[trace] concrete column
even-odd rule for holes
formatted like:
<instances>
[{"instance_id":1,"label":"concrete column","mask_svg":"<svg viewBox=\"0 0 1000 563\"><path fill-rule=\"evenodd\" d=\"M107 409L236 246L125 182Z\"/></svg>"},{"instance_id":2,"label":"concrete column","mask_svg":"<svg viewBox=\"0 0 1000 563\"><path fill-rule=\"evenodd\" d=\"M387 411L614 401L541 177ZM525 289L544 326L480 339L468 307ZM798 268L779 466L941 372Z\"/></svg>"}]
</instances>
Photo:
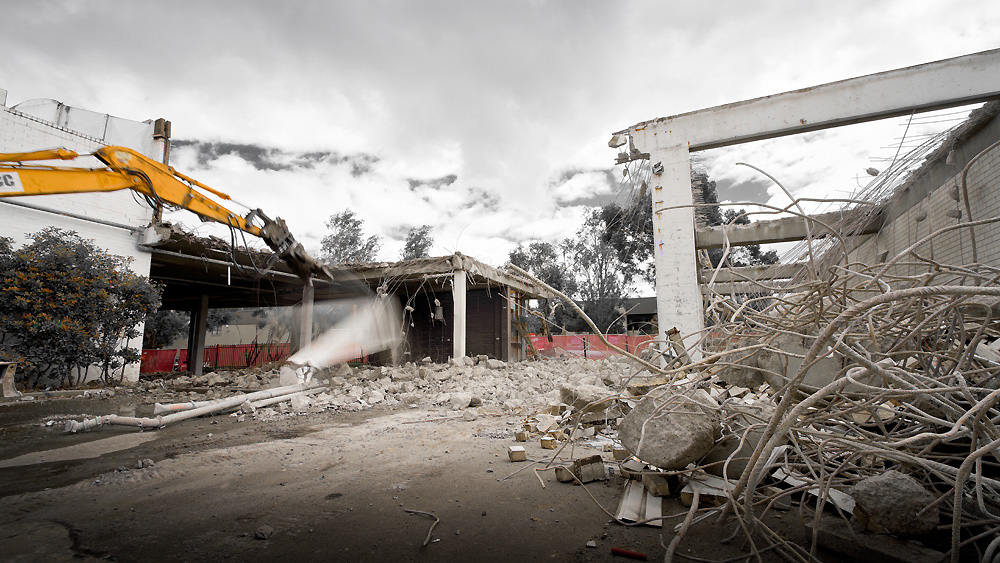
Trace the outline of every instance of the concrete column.
<instances>
[{"instance_id":1,"label":"concrete column","mask_svg":"<svg viewBox=\"0 0 1000 563\"><path fill-rule=\"evenodd\" d=\"M298 338L295 347L297 351L302 349L309 345L312 339L314 300L315 287L311 284L303 285L303 296L302 301L296 308L296 315L298 322Z\"/></svg>"},{"instance_id":2,"label":"concrete column","mask_svg":"<svg viewBox=\"0 0 1000 563\"><path fill-rule=\"evenodd\" d=\"M698 284L698 274L695 245L695 216L693 202L689 153L686 145L676 145L665 148L657 147L649 151L653 169L652 186L655 281L659 338L665 339L667 331L675 326L683 336L702 330L704 324L703 303ZM685 205L690 207L665 210L661 208Z\"/></svg>"},{"instance_id":3,"label":"concrete column","mask_svg":"<svg viewBox=\"0 0 1000 563\"><path fill-rule=\"evenodd\" d=\"M453 357L458 358L466 355L467 300L466 271L462 270L456 270L453 274L453 302L454 306L453 323Z\"/></svg>"},{"instance_id":4,"label":"concrete column","mask_svg":"<svg viewBox=\"0 0 1000 563\"><path fill-rule=\"evenodd\" d=\"M195 376L199 376L203 374L205 343L207 328L207 319L209 300L207 295L202 295L197 306L191 313L189 328L188 348L187 352L188 372Z\"/></svg>"}]
</instances>

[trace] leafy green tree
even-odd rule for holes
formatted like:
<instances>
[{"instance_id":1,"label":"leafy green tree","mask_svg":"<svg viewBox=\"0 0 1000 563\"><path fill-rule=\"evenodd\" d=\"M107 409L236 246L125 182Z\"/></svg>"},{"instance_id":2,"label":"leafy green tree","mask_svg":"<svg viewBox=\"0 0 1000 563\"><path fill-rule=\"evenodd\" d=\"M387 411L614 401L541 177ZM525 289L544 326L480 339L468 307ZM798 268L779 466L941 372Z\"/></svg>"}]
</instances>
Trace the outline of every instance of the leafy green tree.
<instances>
[{"instance_id":1,"label":"leafy green tree","mask_svg":"<svg viewBox=\"0 0 1000 563\"><path fill-rule=\"evenodd\" d=\"M433 245L433 239L430 235L431 225L423 225L420 227L411 228L407 234L405 244L401 254L401 260L408 260L428 257L430 249Z\"/></svg>"},{"instance_id":2,"label":"leafy green tree","mask_svg":"<svg viewBox=\"0 0 1000 563\"><path fill-rule=\"evenodd\" d=\"M508 262L529 272L550 286L570 296L577 291L576 282L567 265L558 252L556 247L546 242L537 241L529 243L527 248L520 244L508 254ZM564 328L568 322L574 322L576 316L561 299L541 300L538 312L543 315L548 323L553 327ZM529 323L530 330L537 333L542 330L540 318L533 317Z\"/></svg>"},{"instance_id":3,"label":"leafy green tree","mask_svg":"<svg viewBox=\"0 0 1000 563\"><path fill-rule=\"evenodd\" d=\"M334 215L325 223L331 232L321 240L321 258L329 264L360 263L374 261L376 255L381 247L381 241L377 234L364 238L363 233L363 222L352 210L348 209L340 213Z\"/></svg>"},{"instance_id":4,"label":"leafy green tree","mask_svg":"<svg viewBox=\"0 0 1000 563\"><path fill-rule=\"evenodd\" d=\"M144 330L144 337L143 348L148 349L163 349L170 345L180 337L186 334L189 323L189 315L183 312L174 310L160 310L146 319Z\"/></svg>"},{"instance_id":5,"label":"leafy green tree","mask_svg":"<svg viewBox=\"0 0 1000 563\"><path fill-rule=\"evenodd\" d=\"M655 269L652 258L653 241L652 210L651 195L643 189L636 197L632 199L623 207L613 201L600 209L600 216L604 229L603 238L616 252L625 276L630 279L642 279L653 285L655 277Z\"/></svg>"},{"instance_id":6,"label":"leafy green tree","mask_svg":"<svg viewBox=\"0 0 1000 563\"><path fill-rule=\"evenodd\" d=\"M30 235L31 242L15 251L12 239L0 239L0 358L19 363L19 374L33 385L44 379L56 377L63 383L69 383L74 369L79 377L91 365L99 366L102 378L109 383L120 381L122 374L114 375L118 369L139 360L139 350L125 346L128 340L138 335L137 325L159 306L159 289L147 280L128 269L129 260L103 251L74 232L50 227Z\"/></svg>"},{"instance_id":7,"label":"leafy green tree","mask_svg":"<svg viewBox=\"0 0 1000 563\"><path fill-rule=\"evenodd\" d=\"M622 261L614 248L606 242L605 224L600 209L593 209L573 239L566 239L562 245L576 279L578 300L586 313L603 332L624 331L624 324L620 314L617 310L626 296L635 289L631 281L625 274Z\"/></svg>"}]
</instances>

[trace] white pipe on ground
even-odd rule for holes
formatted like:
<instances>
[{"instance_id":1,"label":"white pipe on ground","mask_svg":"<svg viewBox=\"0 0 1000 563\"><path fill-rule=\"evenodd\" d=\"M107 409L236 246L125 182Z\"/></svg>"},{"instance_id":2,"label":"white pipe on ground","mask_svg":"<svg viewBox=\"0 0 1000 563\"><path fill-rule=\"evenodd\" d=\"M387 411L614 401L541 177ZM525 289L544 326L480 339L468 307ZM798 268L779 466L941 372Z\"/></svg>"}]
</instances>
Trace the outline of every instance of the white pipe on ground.
<instances>
[{"instance_id":1,"label":"white pipe on ground","mask_svg":"<svg viewBox=\"0 0 1000 563\"><path fill-rule=\"evenodd\" d=\"M122 417L117 415L107 415L81 421L70 420L66 422L64 430L73 433L107 424L134 426L140 428L160 428L172 423L184 420L218 412L241 405L248 400L249 395L243 394L219 400L211 404L164 416L157 416L153 418ZM296 393L310 389L310 386L300 385L292 385L254 393L258 399L263 399Z\"/></svg>"}]
</instances>

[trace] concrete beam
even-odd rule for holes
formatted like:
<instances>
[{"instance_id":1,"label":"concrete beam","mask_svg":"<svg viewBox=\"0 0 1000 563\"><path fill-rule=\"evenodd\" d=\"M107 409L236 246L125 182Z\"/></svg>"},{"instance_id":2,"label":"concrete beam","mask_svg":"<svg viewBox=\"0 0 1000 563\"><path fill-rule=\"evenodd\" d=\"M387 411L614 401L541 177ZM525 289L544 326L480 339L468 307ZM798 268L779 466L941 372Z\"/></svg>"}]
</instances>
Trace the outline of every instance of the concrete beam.
<instances>
[{"instance_id":1,"label":"concrete beam","mask_svg":"<svg viewBox=\"0 0 1000 563\"><path fill-rule=\"evenodd\" d=\"M653 146L666 147L682 143L692 152L753 141L864 122L985 101L1000 95L1000 48L989 51L873 74L643 122L633 126L628 131L633 132L651 129L653 144L635 145L640 152L648 153Z\"/></svg>"},{"instance_id":2,"label":"concrete beam","mask_svg":"<svg viewBox=\"0 0 1000 563\"><path fill-rule=\"evenodd\" d=\"M715 283L720 283L753 281L784 280L797 276L805 276L807 267L803 264L776 264L776 265L724 268L718 272L715 278ZM714 271L709 269L702 269L700 273L702 285L708 283L712 278Z\"/></svg>"},{"instance_id":3,"label":"concrete beam","mask_svg":"<svg viewBox=\"0 0 1000 563\"><path fill-rule=\"evenodd\" d=\"M695 256L694 207L664 208L692 204L689 152L880 119L983 101L1000 95L1000 49L984 52L846 80L640 123L616 134L611 146L622 146L621 135L628 134L631 144L623 159L648 158L652 164L654 250L658 318L661 326L676 326L684 336L699 331L703 325L703 307Z\"/></svg>"},{"instance_id":4,"label":"concrete beam","mask_svg":"<svg viewBox=\"0 0 1000 563\"><path fill-rule=\"evenodd\" d=\"M760 221L746 225L698 227L695 234L695 246L699 249L723 248L727 234L730 246L740 246L806 240L805 220L801 217L794 216L765 221ZM853 235L873 234L881 228L884 215L880 212L873 213L868 217L860 217L861 210L853 210L846 213L838 211L811 216L812 222L810 229L813 237L817 238L826 236L830 232L824 224L838 231L840 226L856 220L853 214L866 221L859 230L854 228Z\"/></svg>"}]
</instances>

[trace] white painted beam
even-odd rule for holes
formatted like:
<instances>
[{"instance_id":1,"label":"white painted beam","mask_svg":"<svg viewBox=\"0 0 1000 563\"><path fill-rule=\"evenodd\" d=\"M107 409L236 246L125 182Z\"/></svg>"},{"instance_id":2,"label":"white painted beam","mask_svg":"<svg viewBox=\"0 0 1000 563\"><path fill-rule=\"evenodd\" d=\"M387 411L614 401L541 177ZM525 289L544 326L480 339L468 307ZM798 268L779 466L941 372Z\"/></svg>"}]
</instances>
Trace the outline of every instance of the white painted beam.
<instances>
[{"instance_id":1,"label":"white painted beam","mask_svg":"<svg viewBox=\"0 0 1000 563\"><path fill-rule=\"evenodd\" d=\"M805 220L797 215L764 221L759 221L746 225L738 225L703 227L698 227L695 234L696 249L723 248L727 239L731 247L805 240L807 234ZM872 212L870 217L863 217L864 209L846 212L837 211L810 216L811 221L810 232L812 237L817 238L827 236L830 232L824 225L831 227L835 232L840 230L844 224L855 228L851 235L871 234L881 229L883 217L882 211ZM849 221L859 221L866 220L864 224L850 225Z\"/></svg>"},{"instance_id":2,"label":"white painted beam","mask_svg":"<svg viewBox=\"0 0 1000 563\"><path fill-rule=\"evenodd\" d=\"M648 156L653 168L653 219L658 321L662 332L676 326L683 336L699 332L705 322L695 257L694 212L692 207L663 209L667 207L692 205L689 152L747 142L966 104L1000 96L1000 49L969 55L880 73L639 123L626 130L631 139L630 158Z\"/></svg>"},{"instance_id":3,"label":"white painted beam","mask_svg":"<svg viewBox=\"0 0 1000 563\"><path fill-rule=\"evenodd\" d=\"M983 101L1000 95L1000 49L978 53L864 76L643 122L631 127L630 132L653 129L649 144L635 147L641 152L648 153L651 148L687 144L691 152L781 136L951 107Z\"/></svg>"}]
</instances>

